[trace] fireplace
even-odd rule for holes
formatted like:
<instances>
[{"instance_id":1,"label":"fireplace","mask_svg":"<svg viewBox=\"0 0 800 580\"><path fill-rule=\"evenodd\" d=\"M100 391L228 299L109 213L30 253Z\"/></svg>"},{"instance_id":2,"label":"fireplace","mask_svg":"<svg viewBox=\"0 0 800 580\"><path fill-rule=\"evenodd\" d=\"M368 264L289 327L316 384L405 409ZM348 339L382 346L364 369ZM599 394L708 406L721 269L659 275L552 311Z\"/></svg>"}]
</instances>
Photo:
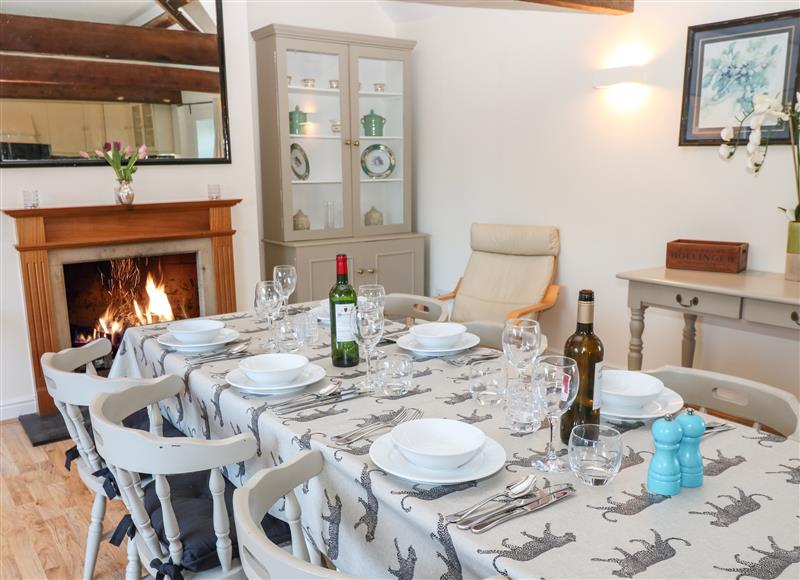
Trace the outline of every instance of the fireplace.
<instances>
[{"instance_id":1,"label":"fireplace","mask_svg":"<svg viewBox=\"0 0 800 580\"><path fill-rule=\"evenodd\" d=\"M115 353L126 329L130 327L204 315L199 299L198 256L196 252L156 256L130 257L63 264L63 271L70 339L72 346L80 346L99 337L109 338Z\"/></svg>"}]
</instances>

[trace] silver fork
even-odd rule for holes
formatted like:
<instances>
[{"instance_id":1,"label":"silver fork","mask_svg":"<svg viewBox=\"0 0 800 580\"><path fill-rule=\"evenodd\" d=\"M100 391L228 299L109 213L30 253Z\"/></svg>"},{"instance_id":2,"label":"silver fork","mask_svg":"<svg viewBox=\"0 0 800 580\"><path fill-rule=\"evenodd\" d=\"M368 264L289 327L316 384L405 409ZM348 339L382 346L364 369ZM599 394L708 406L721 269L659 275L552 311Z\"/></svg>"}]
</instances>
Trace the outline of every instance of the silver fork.
<instances>
[{"instance_id":1,"label":"silver fork","mask_svg":"<svg viewBox=\"0 0 800 580\"><path fill-rule=\"evenodd\" d=\"M348 445L356 442L377 431L387 428L392 428L403 422L419 419L424 413L418 409L407 408L402 410L397 416L390 421L376 423L359 428L347 433L331 438L337 445Z\"/></svg>"}]
</instances>

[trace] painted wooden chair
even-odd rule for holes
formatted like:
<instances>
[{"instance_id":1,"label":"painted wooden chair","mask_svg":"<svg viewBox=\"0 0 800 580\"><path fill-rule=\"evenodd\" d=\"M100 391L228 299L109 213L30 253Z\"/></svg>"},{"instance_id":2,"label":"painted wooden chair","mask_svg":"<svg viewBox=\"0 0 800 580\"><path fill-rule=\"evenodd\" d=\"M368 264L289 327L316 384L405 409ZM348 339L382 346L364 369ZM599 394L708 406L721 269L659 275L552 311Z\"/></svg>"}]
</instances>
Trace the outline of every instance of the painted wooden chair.
<instances>
[{"instance_id":1,"label":"painted wooden chair","mask_svg":"<svg viewBox=\"0 0 800 580\"><path fill-rule=\"evenodd\" d=\"M800 440L800 404L794 395L775 387L738 377L693 368L670 366L664 366L647 372L663 381L665 386L675 391L683 397L685 403L702 409L726 419L750 425L756 428L767 427L794 440Z\"/></svg>"},{"instance_id":2,"label":"painted wooden chair","mask_svg":"<svg viewBox=\"0 0 800 580\"><path fill-rule=\"evenodd\" d=\"M238 545L232 520L231 506L234 486L225 480L221 470L224 466L249 460L256 455L256 441L251 433L242 434L218 440L203 440L183 437L167 439L154 434L122 426L122 419L142 408L156 409L158 401L176 396L184 386L177 376L168 376L155 383L97 396L89 407L98 449L115 475L135 527L134 543L150 574L158 578L168 576L174 580L193 575L218 578L239 578L243 576L238 557ZM275 519L268 515L262 522L262 526L271 526L267 532L274 537L288 534ZM151 473L155 483L142 490L137 486L137 474Z\"/></svg>"},{"instance_id":3,"label":"painted wooden chair","mask_svg":"<svg viewBox=\"0 0 800 580\"><path fill-rule=\"evenodd\" d=\"M448 313L447 304L434 298L409 294L392 293L385 296L384 309L384 314L387 319L402 321L409 320L422 320L430 322L442 322L448 319Z\"/></svg>"},{"instance_id":4,"label":"painted wooden chair","mask_svg":"<svg viewBox=\"0 0 800 580\"><path fill-rule=\"evenodd\" d=\"M45 353L41 358L41 364L48 391L62 416L69 434L75 446L67 452L67 468L75 462L80 478L88 489L95 495L88 528L83 577L91 578L94 572L100 542L103 536L103 521L108 500L117 497L115 483L106 469L106 464L96 449L91 424L87 424L82 410L88 406L95 395L153 383L153 379L107 379L97 376L92 361L111 353L111 343L106 339L99 339L81 347L65 349L57 353ZM127 423L136 428L149 428L160 435L163 429L160 411L153 414L143 413L125 418ZM138 570L138 557L128 546L129 568ZM169 425L171 436L179 432ZM85 372L74 371L85 365Z\"/></svg>"},{"instance_id":5,"label":"painted wooden chair","mask_svg":"<svg viewBox=\"0 0 800 580\"><path fill-rule=\"evenodd\" d=\"M317 450L303 451L292 459L276 467L262 470L255 474L240 488L234 492L233 507L243 569L249 579L256 580L295 578L356 578L349 575L322 567L320 553L313 549L309 550L301 524L301 510L293 489L319 474L324 466L323 455ZM259 524L264 515L281 497L285 497L285 515L291 531L292 554L278 547L263 533Z\"/></svg>"},{"instance_id":6,"label":"painted wooden chair","mask_svg":"<svg viewBox=\"0 0 800 580\"><path fill-rule=\"evenodd\" d=\"M559 230L554 227L488 224L472 224L470 233L472 253L463 276L452 292L436 297L440 300L454 300L450 320L461 322L472 321L489 321L501 323L507 319L520 318L538 318L539 314L555 305L559 292L559 286L553 284L560 247Z\"/></svg>"}]
</instances>

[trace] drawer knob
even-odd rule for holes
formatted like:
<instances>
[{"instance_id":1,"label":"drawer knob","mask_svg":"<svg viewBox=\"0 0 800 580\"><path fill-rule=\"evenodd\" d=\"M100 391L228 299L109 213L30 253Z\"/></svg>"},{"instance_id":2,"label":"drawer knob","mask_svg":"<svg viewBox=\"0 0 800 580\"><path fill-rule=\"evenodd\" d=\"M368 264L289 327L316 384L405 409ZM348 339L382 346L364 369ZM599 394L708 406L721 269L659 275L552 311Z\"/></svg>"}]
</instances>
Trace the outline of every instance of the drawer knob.
<instances>
[{"instance_id":1,"label":"drawer knob","mask_svg":"<svg viewBox=\"0 0 800 580\"><path fill-rule=\"evenodd\" d=\"M688 303L684 303L683 298L681 294L677 294L675 298L676 298L676 302L680 305L685 308L691 308L699 304L699 300L696 296L691 298Z\"/></svg>"},{"instance_id":2,"label":"drawer knob","mask_svg":"<svg viewBox=\"0 0 800 580\"><path fill-rule=\"evenodd\" d=\"M790 318L796 325L800 326L800 315L797 311L793 311L790 316Z\"/></svg>"},{"instance_id":3,"label":"drawer knob","mask_svg":"<svg viewBox=\"0 0 800 580\"><path fill-rule=\"evenodd\" d=\"M362 268L358 268L356 271L356 273L360 275L364 274L364 270Z\"/></svg>"},{"instance_id":4,"label":"drawer knob","mask_svg":"<svg viewBox=\"0 0 800 580\"><path fill-rule=\"evenodd\" d=\"M376 272L377 271L373 268L368 268L367 271L368 274L375 274Z\"/></svg>"},{"instance_id":5,"label":"drawer knob","mask_svg":"<svg viewBox=\"0 0 800 580\"><path fill-rule=\"evenodd\" d=\"M344 142L344 145L349 146L351 145L351 141L350 139L346 139Z\"/></svg>"}]
</instances>

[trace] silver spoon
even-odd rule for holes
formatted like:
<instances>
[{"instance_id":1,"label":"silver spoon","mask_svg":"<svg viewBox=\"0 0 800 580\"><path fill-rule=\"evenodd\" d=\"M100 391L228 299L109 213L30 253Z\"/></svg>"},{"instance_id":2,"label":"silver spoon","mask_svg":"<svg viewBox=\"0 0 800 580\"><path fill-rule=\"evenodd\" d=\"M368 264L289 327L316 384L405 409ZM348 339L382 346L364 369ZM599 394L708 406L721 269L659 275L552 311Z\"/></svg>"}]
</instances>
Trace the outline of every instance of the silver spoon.
<instances>
[{"instance_id":1,"label":"silver spoon","mask_svg":"<svg viewBox=\"0 0 800 580\"><path fill-rule=\"evenodd\" d=\"M237 345L229 349L221 351L210 353L206 353L201 355L197 355L192 357L186 357L190 360L207 359L225 357L243 352L249 347L249 341Z\"/></svg>"},{"instance_id":2,"label":"silver spoon","mask_svg":"<svg viewBox=\"0 0 800 580\"><path fill-rule=\"evenodd\" d=\"M536 475L532 474L528 474L522 478L514 481L506 486L506 490L489 497L482 501L470 507L455 513L448 515L446 518L449 523L455 523L464 519L481 507L490 502L504 496L508 497L512 499L523 496L531 492L535 486L536 480Z\"/></svg>"},{"instance_id":3,"label":"silver spoon","mask_svg":"<svg viewBox=\"0 0 800 580\"><path fill-rule=\"evenodd\" d=\"M303 403L308 400L312 400L322 398L336 393L341 390L343 384L342 381L335 379L331 379L331 382L316 393L310 393L306 395L277 403L272 405L268 405L267 408L274 409L286 406L292 406Z\"/></svg>"}]
</instances>

